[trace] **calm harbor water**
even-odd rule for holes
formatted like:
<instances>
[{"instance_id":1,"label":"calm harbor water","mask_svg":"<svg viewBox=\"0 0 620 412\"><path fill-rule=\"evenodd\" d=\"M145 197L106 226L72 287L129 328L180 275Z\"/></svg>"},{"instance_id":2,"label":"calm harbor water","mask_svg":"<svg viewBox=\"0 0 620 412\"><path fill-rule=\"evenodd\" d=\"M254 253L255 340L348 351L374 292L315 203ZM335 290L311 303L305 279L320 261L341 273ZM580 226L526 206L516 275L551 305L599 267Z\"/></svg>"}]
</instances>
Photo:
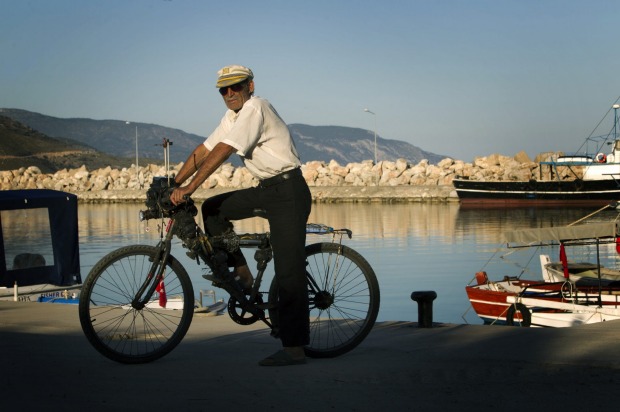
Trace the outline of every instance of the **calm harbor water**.
<instances>
[{"instance_id":1,"label":"calm harbor water","mask_svg":"<svg viewBox=\"0 0 620 412\"><path fill-rule=\"evenodd\" d=\"M309 222L326 224L336 228L350 228L353 232L353 239L344 239L343 243L355 249L367 259L376 272L381 290L381 308L378 320L417 321L417 304L410 299L411 292L418 290L435 290L439 296L434 303L434 320L438 322L459 323L482 323L470 309L464 288L479 270L486 270L491 279L499 279L506 275L517 276L531 258L530 270L524 278L540 278L539 253L519 251L507 255L502 243L502 233L508 230L535 227L557 226L572 223L596 210L583 208L559 209L537 208L463 209L457 204L314 204ZM155 245L158 239L157 223L151 220L147 225L136 218L142 205L112 204L108 205L80 204L79 209L80 254L82 278L85 279L93 265L106 254L119 247L138 243ZM195 291L212 289L210 283L202 279L203 269L184 255L183 249L177 243L174 254L185 266L194 283ZM257 218L235 223L237 233L257 232L269 230L265 220ZM615 219L618 212L609 210L597 214L590 220L599 221ZM603 258L608 266L616 264L615 250L603 249ZM308 242L329 241L329 237L309 235ZM542 251L556 260L558 251L556 246ZM226 297L223 291L216 290L218 299ZM251 252L247 257L249 262L253 262ZM591 256L583 259L596 259Z\"/></svg>"}]
</instances>

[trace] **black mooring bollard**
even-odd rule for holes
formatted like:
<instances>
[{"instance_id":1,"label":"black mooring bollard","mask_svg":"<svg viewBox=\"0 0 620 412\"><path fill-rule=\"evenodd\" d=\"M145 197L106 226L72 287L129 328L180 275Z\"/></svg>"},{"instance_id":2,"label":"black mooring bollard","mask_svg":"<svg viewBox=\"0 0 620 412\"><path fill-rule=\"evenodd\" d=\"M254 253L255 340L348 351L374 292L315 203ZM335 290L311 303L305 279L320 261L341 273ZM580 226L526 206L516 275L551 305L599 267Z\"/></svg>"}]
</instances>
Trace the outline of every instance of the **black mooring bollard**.
<instances>
[{"instance_id":1,"label":"black mooring bollard","mask_svg":"<svg viewBox=\"0 0 620 412\"><path fill-rule=\"evenodd\" d=\"M418 303L418 327L423 328L432 328L433 322L433 301L437 298L437 293L434 291L413 291L410 298Z\"/></svg>"}]
</instances>

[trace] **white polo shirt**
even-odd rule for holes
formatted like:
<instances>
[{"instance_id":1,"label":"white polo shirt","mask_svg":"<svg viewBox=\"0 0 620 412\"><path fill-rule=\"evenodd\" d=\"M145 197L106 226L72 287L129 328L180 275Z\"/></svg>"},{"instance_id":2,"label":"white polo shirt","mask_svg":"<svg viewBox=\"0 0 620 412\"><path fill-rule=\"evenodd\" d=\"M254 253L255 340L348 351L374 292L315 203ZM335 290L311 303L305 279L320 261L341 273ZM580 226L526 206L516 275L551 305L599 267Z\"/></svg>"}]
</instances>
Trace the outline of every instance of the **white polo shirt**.
<instances>
[{"instance_id":1,"label":"white polo shirt","mask_svg":"<svg viewBox=\"0 0 620 412\"><path fill-rule=\"evenodd\" d=\"M226 112L219 125L203 143L210 152L220 141L235 148L249 171L259 179L265 179L295 168L301 165L300 159L287 126L267 100L254 96L245 102L241 110L237 113L231 110Z\"/></svg>"}]
</instances>

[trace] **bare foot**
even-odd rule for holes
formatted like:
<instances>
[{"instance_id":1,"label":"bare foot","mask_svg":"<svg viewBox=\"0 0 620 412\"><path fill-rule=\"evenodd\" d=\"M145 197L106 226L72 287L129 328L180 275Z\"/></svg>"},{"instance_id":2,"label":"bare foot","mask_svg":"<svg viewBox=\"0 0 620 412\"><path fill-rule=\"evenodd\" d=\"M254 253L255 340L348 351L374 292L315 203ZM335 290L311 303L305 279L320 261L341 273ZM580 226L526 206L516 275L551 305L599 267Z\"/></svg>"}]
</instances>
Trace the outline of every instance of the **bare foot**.
<instances>
[{"instance_id":1,"label":"bare foot","mask_svg":"<svg viewBox=\"0 0 620 412\"><path fill-rule=\"evenodd\" d=\"M234 269L234 277L237 278L238 276L241 285L244 289L248 289L252 287L253 281L254 281L252 273L247 265L236 267Z\"/></svg>"}]
</instances>

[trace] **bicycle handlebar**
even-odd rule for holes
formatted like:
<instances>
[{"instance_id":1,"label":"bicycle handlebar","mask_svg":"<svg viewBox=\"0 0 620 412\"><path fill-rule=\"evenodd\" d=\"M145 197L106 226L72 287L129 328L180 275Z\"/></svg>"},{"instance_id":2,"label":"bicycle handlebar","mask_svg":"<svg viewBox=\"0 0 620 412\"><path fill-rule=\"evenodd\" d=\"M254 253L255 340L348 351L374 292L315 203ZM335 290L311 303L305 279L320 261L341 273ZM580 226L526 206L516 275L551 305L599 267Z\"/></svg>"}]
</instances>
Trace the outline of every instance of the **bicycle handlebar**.
<instances>
[{"instance_id":1,"label":"bicycle handlebar","mask_svg":"<svg viewBox=\"0 0 620 412\"><path fill-rule=\"evenodd\" d=\"M153 219L156 219L160 217L160 213L158 211L154 210L146 209L148 210L140 210L139 213L139 220L142 221Z\"/></svg>"},{"instance_id":2,"label":"bicycle handlebar","mask_svg":"<svg viewBox=\"0 0 620 412\"><path fill-rule=\"evenodd\" d=\"M154 219L164 217L170 217L180 210L186 210L195 216L197 211L193 201L189 195L184 195L183 198L186 202L176 205L173 204L170 197L172 193L178 186L175 181L167 177L154 177L152 182L146 194L146 199L145 203L148 209L139 212L140 220Z\"/></svg>"}]
</instances>

